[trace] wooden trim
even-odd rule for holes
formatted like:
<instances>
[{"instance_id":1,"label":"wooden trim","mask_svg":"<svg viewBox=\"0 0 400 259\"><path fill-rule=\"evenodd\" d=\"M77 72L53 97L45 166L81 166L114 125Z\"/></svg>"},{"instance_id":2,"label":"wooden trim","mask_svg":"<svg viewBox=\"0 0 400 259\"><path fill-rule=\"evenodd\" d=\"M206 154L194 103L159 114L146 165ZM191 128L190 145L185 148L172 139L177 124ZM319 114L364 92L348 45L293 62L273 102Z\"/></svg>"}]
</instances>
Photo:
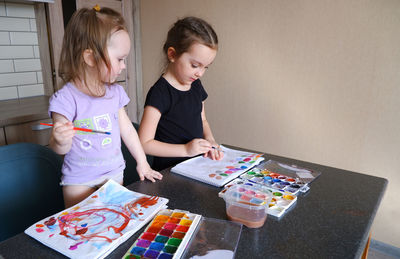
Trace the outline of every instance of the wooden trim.
<instances>
[{"instance_id":1,"label":"wooden trim","mask_svg":"<svg viewBox=\"0 0 400 259\"><path fill-rule=\"evenodd\" d=\"M5 126L4 130L5 130L6 141L8 145L17 143L24 142L34 143L42 145L48 145L51 133L51 128L40 130L32 130L32 126L38 125L41 122L48 123L52 123L51 119L46 119L44 120L39 120L17 125Z\"/></svg>"},{"instance_id":2,"label":"wooden trim","mask_svg":"<svg viewBox=\"0 0 400 259\"><path fill-rule=\"evenodd\" d=\"M363 253L361 257L361 259L367 259L368 255L369 247L370 247L371 235L372 232L370 232L369 237L367 241L367 243L364 249Z\"/></svg>"},{"instance_id":3,"label":"wooden trim","mask_svg":"<svg viewBox=\"0 0 400 259\"><path fill-rule=\"evenodd\" d=\"M49 100L49 96L37 96L33 97L30 97L18 99L5 100L0 102L0 127L18 124L41 119L49 118L48 112Z\"/></svg>"},{"instance_id":4,"label":"wooden trim","mask_svg":"<svg viewBox=\"0 0 400 259\"><path fill-rule=\"evenodd\" d=\"M48 8L47 7L48 15L48 23L50 39L50 46L52 57L53 78L54 86L54 91L56 91L62 87L63 83L62 79L59 77L58 70L59 62L61 51L64 32L64 25L62 8L62 4L61 0L54 0L54 4L47 4Z\"/></svg>"},{"instance_id":5,"label":"wooden trim","mask_svg":"<svg viewBox=\"0 0 400 259\"><path fill-rule=\"evenodd\" d=\"M42 71L42 75L44 88L44 94L47 96L51 96L54 92L54 88L52 76L52 68L50 56L50 52L47 24L45 6L43 3L35 3L34 6L36 21L38 40L39 49L40 55L40 59Z\"/></svg>"},{"instance_id":6,"label":"wooden trim","mask_svg":"<svg viewBox=\"0 0 400 259\"><path fill-rule=\"evenodd\" d=\"M6 145L5 135L4 132L4 128L2 128L4 127L0 128L0 146Z\"/></svg>"},{"instance_id":7,"label":"wooden trim","mask_svg":"<svg viewBox=\"0 0 400 259\"><path fill-rule=\"evenodd\" d=\"M134 36L135 34L134 41L135 60L136 74L136 94L137 116L138 120L136 121L139 123L142 117L144 109L144 96L143 92L142 69L142 54L141 41L140 18L140 0L133 0L133 16Z\"/></svg>"},{"instance_id":8,"label":"wooden trim","mask_svg":"<svg viewBox=\"0 0 400 259\"><path fill-rule=\"evenodd\" d=\"M122 14L124 18L127 25L128 32L130 36L131 40L131 50L127 58L127 66L126 89L127 93L131 100L128 104L127 107L128 116L132 122L138 122L137 95L136 89L137 87L137 81L136 58L136 47L134 44L136 36L134 29L134 13L132 0L122 0Z\"/></svg>"}]
</instances>

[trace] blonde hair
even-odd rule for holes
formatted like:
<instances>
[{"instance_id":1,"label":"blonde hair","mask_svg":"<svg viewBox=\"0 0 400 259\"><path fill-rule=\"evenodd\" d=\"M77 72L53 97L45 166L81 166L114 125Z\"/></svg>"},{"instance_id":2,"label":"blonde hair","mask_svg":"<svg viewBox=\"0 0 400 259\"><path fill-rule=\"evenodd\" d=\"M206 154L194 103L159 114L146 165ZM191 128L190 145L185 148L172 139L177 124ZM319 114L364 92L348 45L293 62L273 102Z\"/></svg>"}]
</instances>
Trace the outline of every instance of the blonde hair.
<instances>
[{"instance_id":1,"label":"blonde hair","mask_svg":"<svg viewBox=\"0 0 400 259\"><path fill-rule=\"evenodd\" d=\"M87 88L87 82L85 74L86 66L83 56L85 50L91 50L97 73L97 77L98 83L101 83L101 66L104 64L110 72L111 66L107 51L107 43L112 33L121 30L127 31L124 20L121 14L109 8L94 9L83 8L76 11L71 18L65 30L59 66L59 74L65 83L75 80L83 81ZM89 92L93 94L89 88ZM103 82L109 84L110 82Z\"/></svg>"}]
</instances>

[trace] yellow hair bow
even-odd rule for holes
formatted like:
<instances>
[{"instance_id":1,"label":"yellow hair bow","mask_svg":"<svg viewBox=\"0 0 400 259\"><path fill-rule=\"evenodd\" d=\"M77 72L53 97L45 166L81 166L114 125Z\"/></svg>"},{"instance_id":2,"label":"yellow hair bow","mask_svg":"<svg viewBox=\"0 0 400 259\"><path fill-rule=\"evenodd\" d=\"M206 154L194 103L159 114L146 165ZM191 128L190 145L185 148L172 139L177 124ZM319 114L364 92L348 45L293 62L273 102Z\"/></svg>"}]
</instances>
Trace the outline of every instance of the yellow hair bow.
<instances>
[{"instance_id":1,"label":"yellow hair bow","mask_svg":"<svg viewBox=\"0 0 400 259\"><path fill-rule=\"evenodd\" d=\"M93 8L95 11L99 12L101 8L100 7L97 3Z\"/></svg>"}]
</instances>

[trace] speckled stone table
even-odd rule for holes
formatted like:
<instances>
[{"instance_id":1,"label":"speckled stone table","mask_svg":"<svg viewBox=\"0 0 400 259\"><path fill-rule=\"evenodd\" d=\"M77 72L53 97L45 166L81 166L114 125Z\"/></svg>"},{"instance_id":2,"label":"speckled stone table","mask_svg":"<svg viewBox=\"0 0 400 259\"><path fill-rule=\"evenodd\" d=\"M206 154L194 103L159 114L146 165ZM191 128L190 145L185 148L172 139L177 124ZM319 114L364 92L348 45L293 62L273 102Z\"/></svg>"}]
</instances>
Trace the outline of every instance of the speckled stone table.
<instances>
[{"instance_id":1,"label":"speckled stone table","mask_svg":"<svg viewBox=\"0 0 400 259\"><path fill-rule=\"evenodd\" d=\"M295 205L279 219L269 216L263 227L256 229L243 228L235 258L360 258L366 244L373 221L387 185L386 179L305 162L277 156L265 154L265 158L293 164L322 172L316 180L311 183L309 192L305 194L300 194ZM222 219L227 219L225 211L225 202L217 196L220 189L197 181L163 170L164 179L155 183L147 182L135 182L127 187L132 190L151 195L158 195L169 199L168 207L174 209L181 209L200 214L206 217ZM62 258L63 256L41 244L23 233L0 243L0 255L6 258ZM142 229L110 254L107 258L121 258L143 230Z\"/></svg>"}]
</instances>

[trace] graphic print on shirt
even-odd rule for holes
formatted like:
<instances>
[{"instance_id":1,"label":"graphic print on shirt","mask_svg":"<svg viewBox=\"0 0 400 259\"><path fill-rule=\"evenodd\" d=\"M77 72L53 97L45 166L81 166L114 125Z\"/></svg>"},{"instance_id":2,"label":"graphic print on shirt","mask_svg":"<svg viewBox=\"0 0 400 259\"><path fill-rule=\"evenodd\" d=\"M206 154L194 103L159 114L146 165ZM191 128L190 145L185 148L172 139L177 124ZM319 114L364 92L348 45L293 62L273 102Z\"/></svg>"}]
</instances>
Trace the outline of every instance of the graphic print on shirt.
<instances>
[{"instance_id":1,"label":"graphic print on shirt","mask_svg":"<svg viewBox=\"0 0 400 259\"><path fill-rule=\"evenodd\" d=\"M82 139L80 142L80 144L81 148L85 150L89 150L92 146L92 144L90 140L88 139Z\"/></svg>"},{"instance_id":2,"label":"graphic print on shirt","mask_svg":"<svg viewBox=\"0 0 400 259\"><path fill-rule=\"evenodd\" d=\"M94 129L94 127L92 119L88 118L88 119L75 120L74 122L74 126L76 127L88 129ZM92 134L94 133L82 131L76 131L76 134L81 135L85 135Z\"/></svg>"},{"instance_id":3,"label":"graphic print on shirt","mask_svg":"<svg viewBox=\"0 0 400 259\"><path fill-rule=\"evenodd\" d=\"M96 129L100 131L106 131L108 132L112 130L112 126L111 119L108 113L106 114L101 115L97 116L94 116L93 119L96 126Z\"/></svg>"},{"instance_id":4,"label":"graphic print on shirt","mask_svg":"<svg viewBox=\"0 0 400 259\"><path fill-rule=\"evenodd\" d=\"M75 127L87 128L88 129L93 129L101 131L111 131L112 128L112 124L109 113L97 116L95 116L92 118L88 118L84 119L76 120L74 122ZM80 141L80 147L85 150L88 150L92 148L92 145L96 145L101 144L102 149L106 149L112 147L112 138L108 137L109 136L105 136L99 141L101 142L95 141L99 144L92 143L91 140L85 138ZM80 131L76 131L76 134L81 135L92 135L97 133L88 132Z\"/></svg>"},{"instance_id":5,"label":"graphic print on shirt","mask_svg":"<svg viewBox=\"0 0 400 259\"><path fill-rule=\"evenodd\" d=\"M111 147L112 139L109 137L105 137L102 141L101 145L103 149L110 147Z\"/></svg>"}]
</instances>

